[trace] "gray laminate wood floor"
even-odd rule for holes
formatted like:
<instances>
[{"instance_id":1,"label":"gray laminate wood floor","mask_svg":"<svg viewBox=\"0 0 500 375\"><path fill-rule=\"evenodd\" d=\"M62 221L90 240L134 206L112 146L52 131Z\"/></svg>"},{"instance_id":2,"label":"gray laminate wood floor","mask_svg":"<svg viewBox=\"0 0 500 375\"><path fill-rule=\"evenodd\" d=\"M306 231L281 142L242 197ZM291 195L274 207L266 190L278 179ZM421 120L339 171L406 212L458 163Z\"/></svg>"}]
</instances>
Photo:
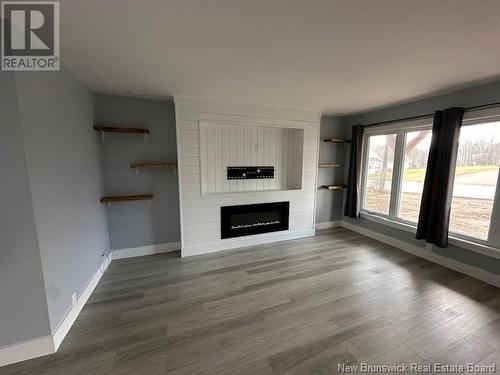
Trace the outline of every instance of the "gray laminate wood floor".
<instances>
[{"instance_id":1,"label":"gray laminate wood floor","mask_svg":"<svg viewBox=\"0 0 500 375\"><path fill-rule=\"evenodd\" d=\"M336 374L338 363L354 365L363 362L374 364L409 363L453 363L500 364L500 289L439 266L344 229L336 229L311 238L183 259L170 255L151 256L113 262L56 354L1 368L0 374L74 375L185 374Z\"/></svg>"}]
</instances>

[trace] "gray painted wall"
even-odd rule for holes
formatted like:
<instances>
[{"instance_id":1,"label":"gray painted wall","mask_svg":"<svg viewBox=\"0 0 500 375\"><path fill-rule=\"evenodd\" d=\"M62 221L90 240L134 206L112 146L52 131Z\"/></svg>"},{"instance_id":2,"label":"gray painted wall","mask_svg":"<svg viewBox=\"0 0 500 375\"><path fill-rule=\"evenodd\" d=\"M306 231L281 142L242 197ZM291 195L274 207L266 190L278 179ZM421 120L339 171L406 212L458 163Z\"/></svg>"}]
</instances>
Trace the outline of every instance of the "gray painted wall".
<instances>
[{"instance_id":1,"label":"gray painted wall","mask_svg":"<svg viewBox=\"0 0 500 375\"><path fill-rule=\"evenodd\" d=\"M129 168L130 164L139 161L166 161L176 163L177 159L176 148L175 115L173 102L169 101L131 98L107 95L96 95L96 122L118 126L135 127L147 127L151 133L146 143L141 135L106 135L105 141L101 143L102 164L105 190L106 195L137 194L155 194L151 204L144 201L112 204L107 210L110 242L113 249L119 249L180 241L179 201L177 176L172 170L141 170L137 177L135 170Z\"/></svg>"},{"instance_id":2,"label":"gray painted wall","mask_svg":"<svg viewBox=\"0 0 500 375\"><path fill-rule=\"evenodd\" d=\"M488 84L486 84L435 96L430 98L415 101L386 108L352 115L347 118L350 125L361 124L367 124L375 122L390 120L406 117L432 113L437 110L455 106L467 107L492 103L500 101L500 81Z\"/></svg>"},{"instance_id":3,"label":"gray painted wall","mask_svg":"<svg viewBox=\"0 0 500 375\"><path fill-rule=\"evenodd\" d=\"M320 127L319 163L337 163L341 165L339 168L319 168L318 173L318 186L329 184L341 184L345 183L345 159L348 152L348 145L336 144L323 142L323 139L330 138L345 138L347 133L347 120L339 117L322 116ZM324 222L337 221L341 219L342 211L343 193L341 192L318 189L316 204L316 224Z\"/></svg>"},{"instance_id":4,"label":"gray painted wall","mask_svg":"<svg viewBox=\"0 0 500 375\"><path fill-rule=\"evenodd\" d=\"M427 99L421 100L371 112L350 116L348 120L349 125L360 124L367 124L375 122L397 119L406 117L431 113L438 109L442 109L454 106L459 106L466 107L491 103L496 102L500 102L500 82L496 82L437 96ZM445 249L434 248L433 252L452 259L487 270L496 274L500 274L500 260L489 257L461 248L451 246ZM358 225L422 247L426 247L424 241L415 240L413 234L364 219L354 220L343 218ZM350 133L350 125L348 132Z\"/></svg>"},{"instance_id":5,"label":"gray painted wall","mask_svg":"<svg viewBox=\"0 0 500 375\"><path fill-rule=\"evenodd\" d=\"M0 315L0 346L6 345L48 335L50 330L38 244L25 155L25 150L17 100L15 75L12 73L0 72L0 121L2 133L0 137L0 176L2 176L0 186Z\"/></svg>"},{"instance_id":6,"label":"gray painted wall","mask_svg":"<svg viewBox=\"0 0 500 375\"><path fill-rule=\"evenodd\" d=\"M176 160L174 107L170 102L112 97L99 95L97 99L101 121L109 121L127 126L144 125L152 129L152 139L147 145L142 140L110 138L103 147L104 161L101 166L101 137L91 128L95 121L96 98L88 89L79 83L70 74L63 72L0 73L0 107L2 130L0 141L0 174L5 177L0 185L0 235L1 240L0 266L0 347L48 335L55 331L72 306L72 293L80 295L97 269L109 245L106 207L98 201L105 194L102 165L106 174L108 193L132 193L147 190L156 194L154 203L141 212L128 205L112 207L109 218L115 226L111 234L120 247L152 244L179 240L177 177L173 172L147 171L138 177L127 166L133 160Z\"/></svg>"},{"instance_id":7,"label":"gray painted wall","mask_svg":"<svg viewBox=\"0 0 500 375\"><path fill-rule=\"evenodd\" d=\"M92 129L94 114L94 101L92 93L68 74L62 71L43 73L39 72L17 73L17 89L35 219L44 278L51 331L55 330L72 306L72 293L80 295L99 266L102 254L109 248L105 211L99 201L103 191L98 146L99 138Z\"/></svg>"}]
</instances>

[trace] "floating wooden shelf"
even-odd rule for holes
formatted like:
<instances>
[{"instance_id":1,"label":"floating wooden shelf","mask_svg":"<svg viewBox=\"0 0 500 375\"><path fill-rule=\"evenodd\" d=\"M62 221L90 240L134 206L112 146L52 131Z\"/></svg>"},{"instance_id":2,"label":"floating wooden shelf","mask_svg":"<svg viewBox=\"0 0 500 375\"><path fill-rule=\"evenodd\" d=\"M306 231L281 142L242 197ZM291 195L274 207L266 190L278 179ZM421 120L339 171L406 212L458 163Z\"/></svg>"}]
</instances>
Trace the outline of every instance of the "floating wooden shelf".
<instances>
[{"instance_id":1,"label":"floating wooden shelf","mask_svg":"<svg viewBox=\"0 0 500 375\"><path fill-rule=\"evenodd\" d=\"M123 196L107 196L100 199L100 202L103 203L122 202L129 201L136 201L147 200L149 201L153 199L153 195L127 195Z\"/></svg>"},{"instance_id":2,"label":"floating wooden shelf","mask_svg":"<svg viewBox=\"0 0 500 375\"><path fill-rule=\"evenodd\" d=\"M349 143L352 141L350 140L342 139L330 138L328 139L324 139L324 142L337 143Z\"/></svg>"},{"instance_id":3,"label":"floating wooden shelf","mask_svg":"<svg viewBox=\"0 0 500 375\"><path fill-rule=\"evenodd\" d=\"M340 191L347 187L346 185L322 185L321 188L329 190L333 190Z\"/></svg>"},{"instance_id":4,"label":"floating wooden shelf","mask_svg":"<svg viewBox=\"0 0 500 375\"><path fill-rule=\"evenodd\" d=\"M131 168L135 169L150 168L171 169L176 169L177 165L175 164L163 162L136 162L138 163L131 164L130 167Z\"/></svg>"},{"instance_id":5,"label":"floating wooden shelf","mask_svg":"<svg viewBox=\"0 0 500 375\"><path fill-rule=\"evenodd\" d=\"M149 130L144 128L135 128L117 127L101 125L96 125L92 128L97 131L103 133L118 133L139 134L145 134L145 135L149 134Z\"/></svg>"},{"instance_id":6,"label":"floating wooden shelf","mask_svg":"<svg viewBox=\"0 0 500 375\"><path fill-rule=\"evenodd\" d=\"M340 167L340 164L330 164L327 163L323 164L319 164L318 167L321 168L335 168Z\"/></svg>"}]
</instances>

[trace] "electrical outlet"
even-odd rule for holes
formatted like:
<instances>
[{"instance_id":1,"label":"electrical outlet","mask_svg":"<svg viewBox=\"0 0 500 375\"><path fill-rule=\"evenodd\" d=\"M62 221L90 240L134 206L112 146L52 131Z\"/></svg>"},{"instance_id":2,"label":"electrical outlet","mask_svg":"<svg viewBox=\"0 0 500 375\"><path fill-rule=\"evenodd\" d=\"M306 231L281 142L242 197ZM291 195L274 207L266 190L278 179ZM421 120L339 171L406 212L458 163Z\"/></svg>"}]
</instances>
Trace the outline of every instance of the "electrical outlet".
<instances>
[{"instance_id":1,"label":"electrical outlet","mask_svg":"<svg viewBox=\"0 0 500 375\"><path fill-rule=\"evenodd\" d=\"M73 293L72 296L72 302L73 306L76 305L78 300L77 297L76 293Z\"/></svg>"},{"instance_id":2,"label":"electrical outlet","mask_svg":"<svg viewBox=\"0 0 500 375\"><path fill-rule=\"evenodd\" d=\"M100 265L100 269L102 273L106 272L106 271L108 267L111 262L111 257L112 249L105 249L101 255Z\"/></svg>"}]
</instances>

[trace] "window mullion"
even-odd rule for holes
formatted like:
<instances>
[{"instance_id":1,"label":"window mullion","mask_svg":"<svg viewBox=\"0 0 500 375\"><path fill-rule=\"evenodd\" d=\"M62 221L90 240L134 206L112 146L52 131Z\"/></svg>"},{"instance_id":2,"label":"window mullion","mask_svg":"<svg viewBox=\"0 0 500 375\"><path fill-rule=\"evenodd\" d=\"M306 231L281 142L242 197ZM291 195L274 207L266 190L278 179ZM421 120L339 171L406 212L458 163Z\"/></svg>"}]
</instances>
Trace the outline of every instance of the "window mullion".
<instances>
[{"instance_id":1,"label":"window mullion","mask_svg":"<svg viewBox=\"0 0 500 375\"><path fill-rule=\"evenodd\" d=\"M363 208L365 203L365 196L366 196L365 192L367 180L368 171L369 153L370 141L370 137L365 134L363 137L362 152L362 166L361 171L362 175L361 186L361 196L360 207Z\"/></svg>"},{"instance_id":2,"label":"window mullion","mask_svg":"<svg viewBox=\"0 0 500 375\"><path fill-rule=\"evenodd\" d=\"M494 229L496 228L500 228L500 170L497 179L497 183L494 202L491 217L487 242L492 244L496 246L500 246L500 231Z\"/></svg>"},{"instance_id":3,"label":"window mullion","mask_svg":"<svg viewBox=\"0 0 500 375\"><path fill-rule=\"evenodd\" d=\"M396 138L394 154L394 162L392 178L391 191L389 214L389 218L396 218L399 213L399 209L401 186L403 168L404 156L404 147L406 135L406 131L398 131Z\"/></svg>"}]
</instances>

